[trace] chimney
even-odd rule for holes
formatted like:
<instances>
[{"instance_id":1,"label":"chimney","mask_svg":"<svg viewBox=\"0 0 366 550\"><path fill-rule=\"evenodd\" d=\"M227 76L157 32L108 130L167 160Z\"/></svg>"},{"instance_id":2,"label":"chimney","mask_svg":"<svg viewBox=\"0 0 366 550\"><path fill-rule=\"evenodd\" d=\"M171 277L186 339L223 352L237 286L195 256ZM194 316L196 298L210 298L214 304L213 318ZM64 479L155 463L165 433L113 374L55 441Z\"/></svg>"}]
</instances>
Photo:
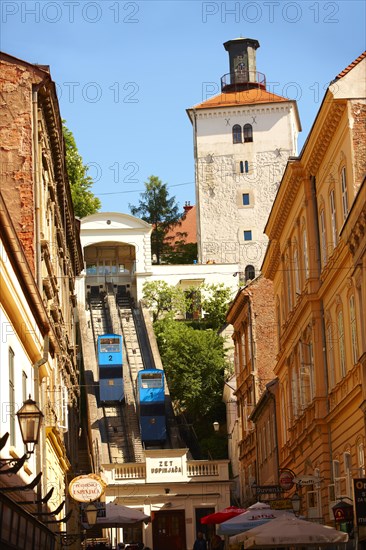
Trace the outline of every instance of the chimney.
<instances>
[{"instance_id":1,"label":"chimney","mask_svg":"<svg viewBox=\"0 0 366 550\"><path fill-rule=\"evenodd\" d=\"M221 79L221 86L222 92L228 92L246 90L252 88L260 88L265 89L265 75L256 71L256 49L260 47L258 40L247 38L237 38L224 43L224 47L229 54L230 73L224 75Z\"/></svg>"}]
</instances>

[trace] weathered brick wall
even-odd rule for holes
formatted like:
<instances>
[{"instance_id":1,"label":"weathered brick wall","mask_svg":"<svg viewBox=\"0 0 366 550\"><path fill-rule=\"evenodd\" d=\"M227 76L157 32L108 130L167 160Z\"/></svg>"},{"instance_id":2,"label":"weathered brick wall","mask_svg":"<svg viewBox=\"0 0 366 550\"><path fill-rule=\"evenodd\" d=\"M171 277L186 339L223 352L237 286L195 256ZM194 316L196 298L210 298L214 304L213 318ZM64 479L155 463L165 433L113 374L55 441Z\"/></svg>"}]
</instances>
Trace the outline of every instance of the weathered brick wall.
<instances>
[{"instance_id":1,"label":"weathered brick wall","mask_svg":"<svg viewBox=\"0 0 366 550\"><path fill-rule=\"evenodd\" d=\"M275 364L276 353L275 328L275 311L273 291L273 283L268 279L261 277L250 286L250 291L252 295L252 305L254 334L256 350L256 366L258 374L258 380L261 393L265 390L265 385L275 377L273 371Z\"/></svg>"},{"instance_id":2,"label":"weathered brick wall","mask_svg":"<svg viewBox=\"0 0 366 550\"><path fill-rule=\"evenodd\" d=\"M18 235L23 245L30 267L34 273L34 203L33 180L32 147L32 84L40 81L35 72L22 65L16 65L1 58L0 63L0 87L1 91L0 102L1 119L0 124L0 163L1 189Z\"/></svg>"},{"instance_id":3,"label":"weathered brick wall","mask_svg":"<svg viewBox=\"0 0 366 550\"><path fill-rule=\"evenodd\" d=\"M365 176L366 170L366 102L352 101L351 104L351 110L353 118L353 131L352 133L353 137L354 159L355 185L358 190Z\"/></svg>"}]
</instances>

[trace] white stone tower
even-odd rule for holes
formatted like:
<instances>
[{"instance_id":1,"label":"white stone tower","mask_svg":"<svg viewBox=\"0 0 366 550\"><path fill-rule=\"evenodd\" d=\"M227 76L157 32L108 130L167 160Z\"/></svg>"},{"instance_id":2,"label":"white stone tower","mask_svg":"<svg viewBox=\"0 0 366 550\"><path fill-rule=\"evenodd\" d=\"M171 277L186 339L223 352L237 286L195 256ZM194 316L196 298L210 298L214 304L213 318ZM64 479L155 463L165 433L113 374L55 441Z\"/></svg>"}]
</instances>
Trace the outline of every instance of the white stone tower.
<instances>
[{"instance_id":1,"label":"white stone tower","mask_svg":"<svg viewBox=\"0 0 366 550\"><path fill-rule=\"evenodd\" d=\"M199 261L203 263L214 261L218 263L240 263L241 278L250 279L257 275L261 266L268 240L263 231L288 158L297 154L297 136L301 129L296 102L270 92L266 87L265 75L256 71L256 49L260 47L257 39L239 38L225 42L224 47L229 52L230 72L221 78L221 93L187 110L194 132L195 173L197 216L197 234Z\"/></svg>"}]
</instances>

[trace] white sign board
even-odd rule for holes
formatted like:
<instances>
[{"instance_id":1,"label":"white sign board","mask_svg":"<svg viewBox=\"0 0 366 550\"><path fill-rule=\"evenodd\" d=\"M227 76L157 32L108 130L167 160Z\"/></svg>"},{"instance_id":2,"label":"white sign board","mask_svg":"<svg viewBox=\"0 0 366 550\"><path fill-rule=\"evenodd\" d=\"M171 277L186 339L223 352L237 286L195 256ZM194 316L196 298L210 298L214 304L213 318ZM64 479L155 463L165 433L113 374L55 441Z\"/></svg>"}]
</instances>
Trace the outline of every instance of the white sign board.
<instances>
[{"instance_id":1,"label":"white sign board","mask_svg":"<svg viewBox=\"0 0 366 550\"><path fill-rule=\"evenodd\" d=\"M102 479L98 476L94 474L89 474L76 477L70 482L69 489L69 493L71 497L75 500L79 502L91 502L99 499L104 492L105 484Z\"/></svg>"},{"instance_id":2,"label":"white sign board","mask_svg":"<svg viewBox=\"0 0 366 550\"><path fill-rule=\"evenodd\" d=\"M146 456L146 480L148 483L155 482L157 483L162 482L183 482L188 480L187 473L186 454L184 453L179 456L156 457L150 456Z\"/></svg>"}]
</instances>

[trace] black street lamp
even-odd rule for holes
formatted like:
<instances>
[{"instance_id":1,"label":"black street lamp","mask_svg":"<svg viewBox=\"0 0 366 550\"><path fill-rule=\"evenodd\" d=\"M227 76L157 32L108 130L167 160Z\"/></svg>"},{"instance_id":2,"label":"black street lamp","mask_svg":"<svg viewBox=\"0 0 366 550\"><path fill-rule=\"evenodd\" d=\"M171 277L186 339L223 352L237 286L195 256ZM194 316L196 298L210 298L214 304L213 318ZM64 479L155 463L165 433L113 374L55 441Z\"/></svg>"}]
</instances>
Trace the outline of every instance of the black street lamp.
<instances>
[{"instance_id":1,"label":"black street lamp","mask_svg":"<svg viewBox=\"0 0 366 550\"><path fill-rule=\"evenodd\" d=\"M294 512L297 517L299 513L301 506L301 497L296 491L293 496L291 498L292 507Z\"/></svg>"},{"instance_id":2,"label":"black street lamp","mask_svg":"<svg viewBox=\"0 0 366 550\"><path fill-rule=\"evenodd\" d=\"M17 473L34 451L35 446L38 442L41 424L43 415L33 400L29 397L24 403L20 410L16 414L18 418L20 428L23 441L26 447L27 452L20 458L0 458L0 474L13 474ZM0 439L0 450L5 446L10 434L7 431ZM7 488L1 488L2 491L11 490L11 486ZM25 490L32 487L28 485L22 490ZM33 445L33 447L29 450L28 445ZM35 481L39 482L38 475ZM6 469L2 469L6 466L10 466ZM16 490L15 486L12 490Z\"/></svg>"},{"instance_id":3,"label":"black street lamp","mask_svg":"<svg viewBox=\"0 0 366 550\"><path fill-rule=\"evenodd\" d=\"M29 399L25 401L23 405L16 414L18 418L21 433L23 441L27 449L27 459L34 452L35 446L38 443L42 419L44 415L37 406L36 402L29 397ZM33 447L29 450L28 445L33 445Z\"/></svg>"},{"instance_id":4,"label":"black street lamp","mask_svg":"<svg viewBox=\"0 0 366 550\"><path fill-rule=\"evenodd\" d=\"M91 502L85 509L86 519L87 517L87 522L89 526L89 528L95 525L97 521L97 517L98 509L96 505L95 504Z\"/></svg>"}]
</instances>

